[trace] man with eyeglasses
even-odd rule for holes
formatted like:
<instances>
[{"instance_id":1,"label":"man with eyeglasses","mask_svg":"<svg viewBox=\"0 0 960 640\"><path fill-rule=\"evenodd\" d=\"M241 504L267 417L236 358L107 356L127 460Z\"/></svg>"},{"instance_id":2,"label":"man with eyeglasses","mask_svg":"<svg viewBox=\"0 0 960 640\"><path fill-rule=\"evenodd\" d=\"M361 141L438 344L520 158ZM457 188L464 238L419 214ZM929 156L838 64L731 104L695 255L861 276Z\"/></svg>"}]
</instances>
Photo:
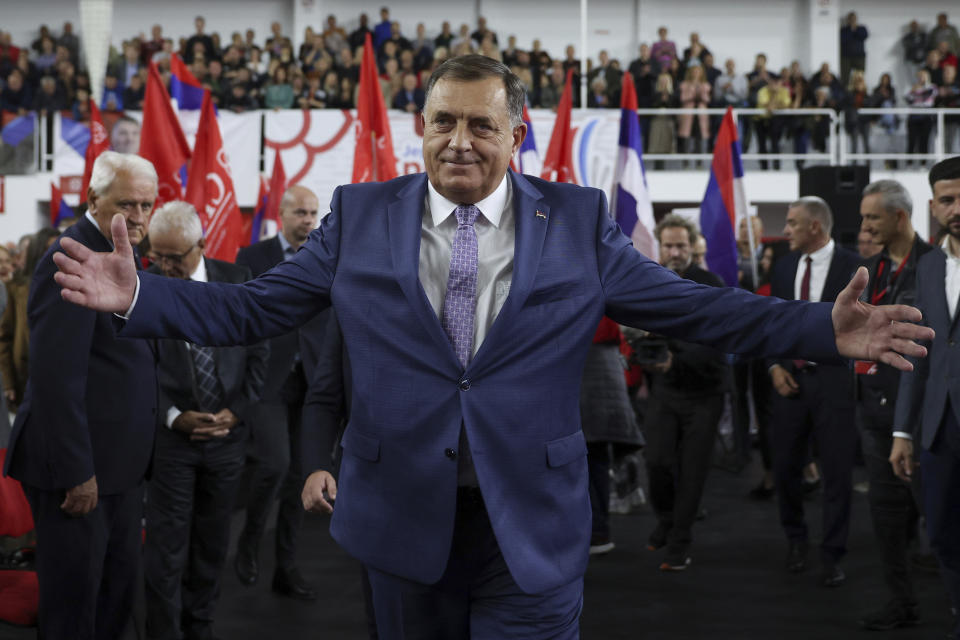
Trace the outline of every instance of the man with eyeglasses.
<instances>
[{"instance_id":1,"label":"man with eyeglasses","mask_svg":"<svg viewBox=\"0 0 960 640\"><path fill-rule=\"evenodd\" d=\"M230 516L242 475L250 412L260 399L268 350L265 345L208 348L177 340L161 340L158 345L159 417L146 512L146 542L144 551L148 639L212 638L213 613L219 592L219 578L227 556ZM172 200L156 211L149 224L151 272L174 278L206 282L241 283L251 278L248 268L204 257L205 241L199 217L191 204Z\"/></svg>"}]
</instances>

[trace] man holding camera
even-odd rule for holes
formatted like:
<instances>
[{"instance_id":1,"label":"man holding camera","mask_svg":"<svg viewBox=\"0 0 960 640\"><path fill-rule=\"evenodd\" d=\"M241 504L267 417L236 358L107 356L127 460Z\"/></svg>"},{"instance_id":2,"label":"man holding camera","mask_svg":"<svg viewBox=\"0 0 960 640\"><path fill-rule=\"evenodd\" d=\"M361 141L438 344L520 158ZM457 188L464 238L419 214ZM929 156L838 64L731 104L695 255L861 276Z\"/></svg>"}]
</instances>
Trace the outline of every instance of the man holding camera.
<instances>
[{"instance_id":1,"label":"man holding camera","mask_svg":"<svg viewBox=\"0 0 960 640\"><path fill-rule=\"evenodd\" d=\"M709 347L674 339L647 338L644 352L647 362L645 369L650 375L650 397L647 417L645 421L646 457L651 502L658 519L658 525L649 537L648 549L656 550L666 546L667 552L660 569L664 571L682 571L690 564L691 529L697 515L709 465L718 422L723 409L723 396L727 367L723 354ZM699 233L696 226L686 218L673 214L663 218L654 231L659 244L661 264L684 278L701 284L722 287L723 283L718 276L692 263L692 247Z\"/></svg>"}]
</instances>

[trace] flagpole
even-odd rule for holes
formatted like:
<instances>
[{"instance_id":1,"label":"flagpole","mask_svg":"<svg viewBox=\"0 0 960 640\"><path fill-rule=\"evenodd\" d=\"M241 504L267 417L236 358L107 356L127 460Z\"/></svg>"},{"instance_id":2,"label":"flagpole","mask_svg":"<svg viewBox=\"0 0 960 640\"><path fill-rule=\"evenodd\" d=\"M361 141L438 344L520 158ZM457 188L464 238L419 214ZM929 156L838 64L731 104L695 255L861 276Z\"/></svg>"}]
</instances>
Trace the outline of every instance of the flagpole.
<instances>
[{"instance_id":1,"label":"flagpole","mask_svg":"<svg viewBox=\"0 0 960 640\"><path fill-rule=\"evenodd\" d=\"M750 260L754 293L759 286L758 275L758 268L756 256L756 242L751 217L748 210L747 212L746 219L750 252Z\"/></svg>"},{"instance_id":2,"label":"flagpole","mask_svg":"<svg viewBox=\"0 0 960 640\"><path fill-rule=\"evenodd\" d=\"M581 109L585 110L587 106L587 43L588 31L587 26L588 4L588 0L581 0L580 4L581 12L581 49L580 72L580 87L579 87L581 102Z\"/></svg>"}]
</instances>

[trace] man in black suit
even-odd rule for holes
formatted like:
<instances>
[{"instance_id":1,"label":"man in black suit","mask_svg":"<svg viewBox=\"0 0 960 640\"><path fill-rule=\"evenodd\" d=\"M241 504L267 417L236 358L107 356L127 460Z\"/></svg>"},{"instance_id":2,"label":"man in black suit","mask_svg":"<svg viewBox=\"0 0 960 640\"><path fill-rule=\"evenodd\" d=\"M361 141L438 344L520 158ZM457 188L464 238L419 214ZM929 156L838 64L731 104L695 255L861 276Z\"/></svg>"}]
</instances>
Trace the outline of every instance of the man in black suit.
<instances>
[{"instance_id":1,"label":"man in black suit","mask_svg":"<svg viewBox=\"0 0 960 640\"><path fill-rule=\"evenodd\" d=\"M724 384L728 374L724 355L712 348L680 340L671 339L666 342L665 359L647 368L651 374L649 407L643 426L647 445L644 451L648 473L651 503L658 518L657 528L649 536L648 547L652 551L666 546L666 554L659 568L664 571L682 571L692 562L688 551L692 541L691 531L698 512L723 403ZM720 278L692 263L692 247L699 233L693 223L678 215L668 215L654 229L660 248L661 264L688 280L716 287L724 286Z\"/></svg>"},{"instance_id":2,"label":"man in black suit","mask_svg":"<svg viewBox=\"0 0 960 640\"><path fill-rule=\"evenodd\" d=\"M893 439L894 416L900 377L899 371L888 365L871 361L856 361L855 366L856 416L869 483L868 497L875 533L880 547L884 578L891 596L887 603L861 620L862 627L873 630L886 630L920 623L917 599L909 569L908 548L917 531L919 515L914 494L919 488L915 482L912 487L895 476L888 461ZM911 222L912 198L903 185L893 180L879 180L865 187L860 207L861 228L882 251L865 262L870 274L870 282L860 300L870 304L914 304L916 295L916 270L918 259L933 249L914 230Z\"/></svg>"},{"instance_id":3,"label":"man in black suit","mask_svg":"<svg viewBox=\"0 0 960 640\"><path fill-rule=\"evenodd\" d=\"M254 408L250 418L252 449L255 465L248 498L246 523L239 539L235 567L238 578L246 585L255 584L259 574L259 546L273 498L280 496L276 535L276 568L272 583L273 590L283 595L306 600L316 599L316 591L300 576L295 560L297 537L303 516L300 494L303 483L300 455L300 419L306 385L298 350L298 331L269 340L270 349L261 400ZM316 224L319 200L309 189L295 184L288 188L282 198L280 208L280 231L276 236L240 250L236 262L249 268L255 278L296 253Z\"/></svg>"},{"instance_id":4,"label":"man in black suit","mask_svg":"<svg viewBox=\"0 0 960 640\"><path fill-rule=\"evenodd\" d=\"M159 420L146 512L145 572L147 604L147 635L153 640L179 639L198 640L212 638L213 613L219 593L219 578L228 550L230 517L243 469L248 417L259 399L268 351L267 345L207 348L176 340L163 340L158 344ZM202 225L193 205L180 201L168 202L152 216L149 227L153 270L169 277L199 281L238 283L250 279L250 269L205 257Z\"/></svg>"},{"instance_id":5,"label":"man in black suit","mask_svg":"<svg viewBox=\"0 0 960 640\"><path fill-rule=\"evenodd\" d=\"M776 360L768 368L775 391L772 402L771 446L781 522L789 542L787 570L798 574L806 568L807 534L803 508L802 468L807 461L811 439L816 443L824 481L823 536L821 546L822 584L829 587L838 586L846 580L838 563L846 551L851 501L853 467L857 440L853 412L852 373L847 365L828 365L804 361ZM782 298L829 302L834 301L860 263L857 254L837 246L831 238L832 214L826 202L816 196L806 196L791 204L788 209L784 234L788 238L792 252L776 263L772 278L772 295Z\"/></svg>"},{"instance_id":6,"label":"man in black suit","mask_svg":"<svg viewBox=\"0 0 960 640\"><path fill-rule=\"evenodd\" d=\"M894 472L904 480L910 480L913 468L914 440L919 440L924 512L931 545L940 563L940 572L953 608L954 622L949 638L960 639L960 381L960 368L957 308L960 297L960 157L953 157L939 163L930 170L929 179L933 193L929 206L933 215L946 232L940 247L924 255L917 264L917 290L915 304L923 313L925 322L937 332L929 348L929 358L917 363L916 371L901 376L894 423L893 444L890 459Z\"/></svg>"},{"instance_id":7,"label":"man in black suit","mask_svg":"<svg viewBox=\"0 0 960 640\"><path fill-rule=\"evenodd\" d=\"M118 639L129 622L140 563L140 536L144 477L151 457L157 410L156 370L152 341L117 338L113 314L90 311L64 301L53 278L56 268L51 257L60 247L60 239L37 265L28 306L30 337L29 381L10 440L6 472L21 482L31 506L37 534L37 569L40 589L39 632L44 639ZM100 253L113 251L110 224L115 214L123 213L131 246L141 241L157 194L157 175L151 163L136 156L105 152L97 158L91 175L87 214L63 234Z\"/></svg>"}]
</instances>

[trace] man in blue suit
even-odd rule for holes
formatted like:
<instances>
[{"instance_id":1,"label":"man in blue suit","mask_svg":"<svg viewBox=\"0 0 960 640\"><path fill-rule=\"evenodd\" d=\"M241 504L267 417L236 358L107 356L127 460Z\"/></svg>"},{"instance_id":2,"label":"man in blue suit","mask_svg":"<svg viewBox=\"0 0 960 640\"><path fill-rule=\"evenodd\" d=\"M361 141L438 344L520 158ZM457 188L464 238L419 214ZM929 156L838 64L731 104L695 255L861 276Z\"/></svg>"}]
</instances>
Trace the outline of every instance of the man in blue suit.
<instances>
[{"instance_id":1,"label":"man in blue suit","mask_svg":"<svg viewBox=\"0 0 960 640\"><path fill-rule=\"evenodd\" d=\"M105 259L69 241L56 257L66 300L126 315L125 336L165 335L207 345L252 342L288 331L333 304L351 365L350 422L342 438L343 455L331 532L339 543L368 567L380 638L576 638L590 534L586 444L579 427L578 394L586 354L601 316L670 336L708 343L723 351L762 355L796 355L819 360L867 356L910 367L893 349L920 356L926 352L911 340L933 336L931 330L909 324L920 314L905 307L867 308L856 301L867 279L863 271L835 305L780 301L687 282L636 252L608 214L602 192L508 173L509 160L527 133L522 121L523 85L504 65L481 56L462 56L443 63L431 77L423 125L426 175L408 175L386 183L344 186L334 192L329 215L294 257L245 285L203 284L137 275L123 263L124 251ZM306 507L318 504L314 475L304 489Z\"/></svg>"},{"instance_id":2,"label":"man in blue suit","mask_svg":"<svg viewBox=\"0 0 960 640\"><path fill-rule=\"evenodd\" d=\"M931 359L921 361L916 370L901 376L894 420L894 440L890 457L894 473L908 481L913 469L914 440L919 440L921 447L919 455L922 483L921 489L929 539L941 566L941 573L954 611L954 622L950 637L960 640L960 497L960 359L957 308L960 297L960 156L937 163L928 175L934 197L930 201L930 211L946 232L939 250L929 251L917 261L915 306L922 311L926 323L937 332L929 350Z\"/></svg>"},{"instance_id":3,"label":"man in blue suit","mask_svg":"<svg viewBox=\"0 0 960 640\"><path fill-rule=\"evenodd\" d=\"M37 566L40 590L39 629L43 639L110 639L120 637L130 618L140 562L143 481L152 453L156 421L157 389L153 342L117 337L112 314L86 310L63 300L53 277L56 268L50 256L59 249L59 242L41 259L31 285L28 310L31 343L28 386L10 439L6 473L21 481L31 506L37 533ZM104 151L95 162L90 183L88 213L62 235L94 252L112 252L110 225L117 213L125 228L124 249L126 264L136 274L136 264L131 247L142 240L157 193L157 175L151 163L136 156Z\"/></svg>"}]
</instances>

